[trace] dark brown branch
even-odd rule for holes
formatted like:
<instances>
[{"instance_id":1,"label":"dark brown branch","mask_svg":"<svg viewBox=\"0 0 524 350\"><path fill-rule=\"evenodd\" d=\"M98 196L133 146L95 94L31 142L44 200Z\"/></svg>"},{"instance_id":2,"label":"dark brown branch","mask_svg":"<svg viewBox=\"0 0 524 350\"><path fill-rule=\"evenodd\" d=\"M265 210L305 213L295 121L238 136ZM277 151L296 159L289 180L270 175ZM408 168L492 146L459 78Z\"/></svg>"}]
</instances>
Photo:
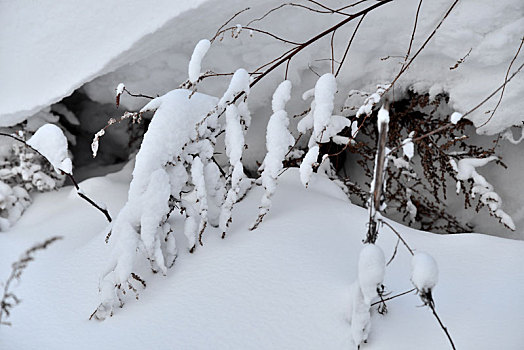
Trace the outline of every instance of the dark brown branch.
<instances>
[{"instance_id":1,"label":"dark brown branch","mask_svg":"<svg viewBox=\"0 0 524 350\"><path fill-rule=\"evenodd\" d=\"M463 118L469 115L479 108L483 105L507 85L524 67L524 63L507 79L506 79L504 83L495 90L488 96L478 104L474 107L465 113L462 117ZM433 135L441 132L449 128L456 127L456 124L449 123L442 126L427 133L412 139L412 142L417 142ZM398 146L389 151L391 155L402 147Z\"/></svg>"},{"instance_id":2,"label":"dark brown branch","mask_svg":"<svg viewBox=\"0 0 524 350\"><path fill-rule=\"evenodd\" d=\"M453 350L456 350L456 348L450 334L438 315L435 309L434 303L433 305L432 303L428 305L431 309L433 314L437 320L440 326L445 333L451 345Z\"/></svg>"},{"instance_id":3,"label":"dark brown branch","mask_svg":"<svg viewBox=\"0 0 524 350\"><path fill-rule=\"evenodd\" d=\"M375 9L393 1L394 0L384 0L366 8L346 18L335 25L327 29L294 48L287 54L266 70L253 81L250 85L251 88L258 83L262 79L272 71L307 47L332 32L343 26L353 20L365 14L370 12ZM232 102L236 102L245 93L239 93Z\"/></svg>"},{"instance_id":4,"label":"dark brown branch","mask_svg":"<svg viewBox=\"0 0 524 350\"><path fill-rule=\"evenodd\" d=\"M140 97L149 99L153 99L156 97L148 96L150 95L140 94L136 94L132 93L126 88L125 87L123 91L125 92L129 95L133 97Z\"/></svg>"},{"instance_id":5,"label":"dark brown branch","mask_svg":"<svg viewBox=\"0 0 524 350\"><path fill-rule=\"evenodd\" d=\"M58 169L63 174L69 178L72 182L77 191L77 193L79 196L101 212L102 212L108 221L111 223L112 219L106 208L103 208L94 201L87 196L81 191L77 182L73 175L62 170L63 169ZM8 137L22 143L27 147L41 156L47 161L50 162L44 155L37 150L31 146L24 140L17 137L13 135L1 132L0 131L0 136Z\"/></svg>"},{"instance_id":6,"label":"dark brown branch","mask_svg":"<svg viewBox=\"0 0 524 350\"><path fill-rule=\"evenodd\" d=\"M282 42L294 45L301 45L301 43L288 40L280 37L270 32L260 29L252 27L247 26L243 26L242 25L241 30L248 30L259 33L264 34ZM231 27L223 29L219 34L224 33L228 31L234 30L238 30L239 29L235 26L236 27Z\"/></svg>"}]
</instances>

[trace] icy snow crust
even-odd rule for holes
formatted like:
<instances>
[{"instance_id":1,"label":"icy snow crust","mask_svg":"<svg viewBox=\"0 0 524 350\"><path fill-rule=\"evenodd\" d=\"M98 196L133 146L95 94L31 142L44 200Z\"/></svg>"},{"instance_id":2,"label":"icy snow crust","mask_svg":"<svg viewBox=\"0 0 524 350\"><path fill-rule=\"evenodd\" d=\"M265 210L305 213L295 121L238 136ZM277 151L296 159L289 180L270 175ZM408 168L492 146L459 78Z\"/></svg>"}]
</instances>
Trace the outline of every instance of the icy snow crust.
<instances>
[{"instance_id":1,"label":"icy snow crust","mask_svg":"<svg viewBox=\"0 0 524 350\"><path fill-rule=\"evenodd\" d=\"M367 211L350 204L338 187L323 177L314 175L307 190L301 185L297 169L290 169L280 177L271 212L256 231L248 230L263 194L262 187L254 188L233 211L234 219L226 240L222 240L218 229L209 228L204 237L204 245L191 254L181 249L174 268L164 277L148 272L149 266L141 266L136 270L148 283L147 289L140 291L140 301L131 300L111 318L101 322L86 320L99 303L97 286L101 271L105 268L110 248L104 243L106 223L98 212L76 197L70 187L36 196L34 203L13 229L0 235L0 278L4 281L10 270L10 264L28 247L53 235L63 235L64 239L40 253L29 266L15 291L23 302L13 310L11 320L13 327L1 327L0 348L26 350L35 349L130 349L353 349L349 319L350 288L358 273L357 263L366 229ZM519 349L524 341L522 334L524 278L522 272L524 243L477 234L441 236L414 230L393 223L413 248L430 253L439 263L439 283L433 294L439 314L452 334L458 349ZM415 295L407 295L388 302L389 314L380 317L374 309L371 315L371 328L366 349L375 350L408 349L449 349L449 344L429 310L419 307L420 299ZM123 172L82 182L80 187L107 203L111 213L117 213L126 200L127 187L131 177L132 163ZM390 292L399 293L413 288L410 281L411 255L399 246L396 259L386 268L385 284ZM389 260L398 239L384 229L377 241ZM179 239L184 240L181 229L175 229Z\"/></svg>"}]
</instances>

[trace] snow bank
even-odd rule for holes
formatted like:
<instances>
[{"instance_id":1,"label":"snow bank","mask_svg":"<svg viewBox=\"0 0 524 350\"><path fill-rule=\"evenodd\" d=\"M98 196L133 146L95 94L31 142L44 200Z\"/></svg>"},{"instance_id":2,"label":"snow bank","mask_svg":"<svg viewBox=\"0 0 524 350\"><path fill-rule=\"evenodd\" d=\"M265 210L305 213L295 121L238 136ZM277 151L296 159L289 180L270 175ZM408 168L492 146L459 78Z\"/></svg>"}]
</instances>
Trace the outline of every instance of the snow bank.
<instances>
[{"instance_id":1,"label":"snow bank","mask_svg":"<svg viewBox=\"0 0 524 350\"><path fill-rule=\"evenodd\" d=\"M103 322L86 321L98 302L97 282L110 249L104 242L106 223L98 212L87 206L66 188L37 196L33 204L15 227L0 236L0 278L4 281L10 270L10 264L27 248L44 237L63 235L64 239L42 252L29 267L14 292L23 302L14 309L11 317L12 327L2 327L1 348L25 350L38 348L53 349L160 349L173 347L191 349L351 349L352 343L348 313L351 283L358 278L357 262L368 219L367 211L349 204L335 184L318 175L307 190L302 187L296 169L289 169L279 179L279 189L275 194L272 208L274 215L255 231L247 231L264 189L255 187L235 209L230 238L225 241L214 231L204 237L206 244L193 254L180 249L176 267L165 277L151 274L146 260L138 272L149 284L137 301L131 301L113 317ZM519 349L522 344L522 320L524 280L522 273L524 243L476 234L442 236L417 231L394 224L413 248L428 252L439 261L440 282L433 295L440 316L450 331L458 349L479 349L490 348ZM371 313L371 328L365 348L369 350L450 348L444 334L428 310L418 307L421 301L414 293L388 301L389 313L381 317L373 306ZM82 182L82 187L108 204L110 212L118 212L125 201L131 170L129 166L124 172ZM386 268L385 289L395 294L411 289L410 274L411 255L399 245L396 259ZM388 258L392 254L398 238L384 230L377 240ZM458 291L468 291L467 303ZM176 216L175 221L182 225L183 217ZM482 310L482 317L470 310Z\"/></svg>"},{"instance_id":2,"label":"snow bank","mask_svg":"<svg viewBox=\"0 0 524 350\"><path fill-rule=\"evenodd\" d=\"M0 8L0 22L5 24L0 32L0 75L2 79L0 86L0 127L16 124L47 106L60 100L88 81L144 57L148 52L125 54L139 39L160 29L170 20L204 3L206 0L180 0L175 3L169 0L156 1L154 6L140 0L94 1L68 1L59 3L49 0L34 2L2 1Z\"/></svg>"}]
</instances>

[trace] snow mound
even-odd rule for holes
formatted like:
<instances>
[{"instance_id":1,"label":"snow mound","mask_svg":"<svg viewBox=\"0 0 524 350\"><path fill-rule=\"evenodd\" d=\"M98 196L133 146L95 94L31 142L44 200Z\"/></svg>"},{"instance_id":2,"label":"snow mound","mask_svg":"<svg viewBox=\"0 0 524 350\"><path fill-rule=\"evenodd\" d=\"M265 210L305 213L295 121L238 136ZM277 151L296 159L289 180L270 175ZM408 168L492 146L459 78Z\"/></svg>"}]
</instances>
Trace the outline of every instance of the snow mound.
<instances>
[{"instance_id":1,"label":"snow mound","mask_svg":"<svg viewBox=\"0 0 524 350\"><path fill-rule=\"evenodd\" d=\"M40 195L14 228L0 235L0 278L4 281L10 270L10 264L28 247L50 236L61 235L64 239L42 252L28 268L14 292L24 301L14 309L11 317L12 327L2 327L1 348L24 350L39 348L52 349L160 349L172 347L190 349L350 349L352 345L351 329L348 319L351 285L358 277L357 263L368 218L367 211L349 204L338 187L324 177L315 175L307 190L302 187L297 169L289 169L279 179L279 187L274 196L272 213L256 231L247 230L256 212L264 189L255 187L233 210L234 220L227 240L220 239L220 230L210 228L203 246L192 254L180 250L175 268L164 277L150 273L148 265L138 272L147 282L147 288L139 291L139 300L130 302L113 317L101 322L87 320L98 303L98 279L111 249L104 243L106 223L97 212L70 193L70 187ZM440 316L452 335L458 349L519 349L522 344L522 320L524 280L522 273L524 242L474 234L441 236L413 230L393 223L413 248L430 253L439 261L439 288L432 294ZM390 313L382 317L371 307L371 328L365 348L372 350L407 349L447 349L450 345L429 310L420 307L420 299L413 293L387 302ZM123 172L82 182L81 186L108 204L108 209L115 213L124 204L132 166ZM387 291L396 294L411 289L410 274L411 255L399 245L395 260L387 267L384 283ZM384 229L377 240L388 258L392 253L398 239ZM467 303L458 291L468 291ZM481 316L470 310L483 310ZM181 224L184 220L180 216L175 219Z\"/></svg>"}]
</instances>

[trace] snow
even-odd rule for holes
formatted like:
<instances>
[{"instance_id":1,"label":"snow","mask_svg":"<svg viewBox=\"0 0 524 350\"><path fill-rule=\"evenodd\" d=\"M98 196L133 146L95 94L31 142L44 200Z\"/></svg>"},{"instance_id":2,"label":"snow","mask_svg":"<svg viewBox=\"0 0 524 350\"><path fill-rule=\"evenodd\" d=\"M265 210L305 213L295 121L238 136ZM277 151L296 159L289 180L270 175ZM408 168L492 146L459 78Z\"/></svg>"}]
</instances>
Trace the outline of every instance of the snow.
<instances>
[{"instance_id":1,"label":"snow","mask_svg":"<svg viewBox=\"0 0 524 350\"><path fill-rule=\"evenodd\" d=\"M53 124L45 124L37 130L33 136L27 141L27 144L36 150L46 158L54 167L57 173L64 172L68 174L72 174L72 162L68 154L68 141L61 129Z\"/></svg>"},{"instance_id":2,"label":"snow","mask_svg":"<svg viewBox=\"0 0 524 350\"><path fill-rule=\"evenodd\" d=\"M380 132L383 125L387 126L385 131L387 131L387 127L389 123L389 112L383 105L378 112L377 120L377 124L379 132Z\"/></svg>"},{"instance_id":3,"label":"snow","mask_svg":"<svg viewBox=\"0 0 524 350\"><path fill-rule=\"evenodd\" d=\"M119 83L116 89L116 95L117 97L123 93L125 89L125 85L123 83Z\"/></svg>"},{"instance_id":4,"label":"snow","mask_svg":"<svg viewBox=\"0 0 524 350\"><path fill-rule=\"evenodd\" d=\"M463 115L463 114L456 112L454 112L450 117L450 119L451 123L456 124L462 119Z\"/></svg>"},{"instance_id":5,"label":"snow","mask_svg":"<svg viewBox=\"0 0 524 350\"><path fill-rule=\"evenodd\" d=\"M278 86L273 95L272 103L273 113L268 123L266 137L266 143L267 153L263 163L263 170L261 176L265 192L261 200L259 215L256 222L252 227L255 228L267 213L271 205L271 198L274 194L277 186L278 177L283 168L283 162L290 148L296 141L288 129L289 123L288 113L284 110L286 104L291 97L291 81L285 80Z\"/></svg>"},{"instance_id":6,"label":"snow","mask_svg":"<svg viewBox=\"0 0 524 350\"><path fill-rule=\"evenodd\" d=\"M317 159L319 154L319 146L314 146L309 149L301 163L300 168L300 177L302 184L306 187L308 187L313 171L313 166L317 163Z\"/></svg>"},{"instance_id":7,"label":"snow","mask_svg":"<svg viewBox=\"0 0 524 350\"><path fill-rule=\"evenodd\" d=\"M148 52L139 52L133 47L143 37L159 30L171 20L204 3L205 0L190 0L177 1L176 6L169 0L161 0L153 6L138 0L119 0L110 2L97 0L87 2L77 1L68 1L56 6L55 1L46 0L28 3L14 1L3 1L1 5L0 22L13 24L5 27L0 33L0 74L3 82L0 86L0 126L16 124L47 106L60 100L88 81L144 57ZM27 21L12 21L11 18L23 18ZM135 22L132 18L140 18L140 25Z\"/></svg>"},{"instance_id":8,"label":"snow","mask_svg":"<svg viewBox=\"0 0 524 350\"><path fill-rule=\"evenodd\" d=\"M434 258L430 255L424 252L417 252L413 257L411 263L411 280L413 284L418 291L423 292L427 292L433 289L436 285L438 281L438 277L439 273L437 264Z\"/></svg>"},{"instance_id":9,"label":"snow","mask_svg":"<svg viewBox=\"0 0 524 350\"><path fill-rule=\"evenodd\" d=\"M98 212L70 194L71 188L37 195L33 204L14 228L0 235L0 279L4 280L10 271L10 264L28 247L51 236L59 235L65 238L40 253L24 273L21 283L14 290L22 300L9 319L13 326L1 328L1 348L27 350L37 348L83 350L125 348L130 350L147 348L242 349L351 349L353 345L348 314L351 284L358 278L357 262L368 219L367 211L350 204L338 187L318 174L306 191L298 180L298 170L290 169L279 178L279 188L273 199L273 217L253 232L247 230L257 210L263 188L254 188L234 210L230 236L225 242L212 230L204 238L205 244L192 254L180 249L175 266L164 277L147 272L147 260L139 273L147 282L137 301L130 301L111 318L101 322L87 320L98 303L98 278L105 267L110 248L105 243L106 223ZM524 287L522 274L524 242L515 241L478 234L436 235L411 229L392 223L414 249L428 252L439 261L440 276L439 287L433 294L438 311L459 349L505 348L520 349L523 339L521 329L524 305L520 294ZM370 334L364 348L373 350L398 349L450 348L432 313L420 307L418 296L411 294L388 301L389 314L381 317L372 306ZM123 172L80 183L85 190L107 203L110 212L117 212L125 202L132 167L127 167ZM410 276L411 255L400 245L395 259L387 268L384 286L394 294L411 289ZM377 241L389 257L398 239L383 229ZM468 291L467 304L457 291ZM180 226L184 219L177 215L176 220ZM482 310L482 317L470 310Z\"/></svg>"},{"instance_id":10,"label":"snow","mask_svg":"<svg viewBox=\"0 0 524 350\"><path fill-rule=\"evenodd\" d=\"M365 244L360 253L358 263L358 279L365 303L370 304L375 297L377 297L377 291L383 282L385 274L385 260L384 253L380 247L374 244Z\"/></svg>"},{"instance_id":11,"label":"snow","mask_svg":"<svg viewBox=\"0 0 524 350\"><path fill-rule=\"evenodd\" d=\"M205 39L201 39L196 45L190 60L188 68L189 81L194 84L199 79L201 72L201 64L204 57L209 49L211 44L209 40Z\"/></svg>"},{"instance_id":12,"label":"snow","mask_svg":"<svg viewBox=\"0 0 524 350\"><path fill-rule=\"evenodd\" d=\"M232 102L239 93L244 92L248 95L250 90L249 84L250 84L249 74L246 70L241 68L236 70L234 74L226 91L222 97L219 102L219 106L224 108L228 103Z\"/></svg>"},{"instance_id":13,"label":"snow","mask_svg":"<svg viewBox=\"0 0 524 350\"><path fill-rule=\"evenodd\" d=\"M319 142L323 142L323 134L328 127L332 114L334 106L334 98L337 88L336 79L333 74L327 73L319 78L315 86L315 106L313 112L313 131L315 139Z\"/></svg>"}]
</instances>

